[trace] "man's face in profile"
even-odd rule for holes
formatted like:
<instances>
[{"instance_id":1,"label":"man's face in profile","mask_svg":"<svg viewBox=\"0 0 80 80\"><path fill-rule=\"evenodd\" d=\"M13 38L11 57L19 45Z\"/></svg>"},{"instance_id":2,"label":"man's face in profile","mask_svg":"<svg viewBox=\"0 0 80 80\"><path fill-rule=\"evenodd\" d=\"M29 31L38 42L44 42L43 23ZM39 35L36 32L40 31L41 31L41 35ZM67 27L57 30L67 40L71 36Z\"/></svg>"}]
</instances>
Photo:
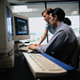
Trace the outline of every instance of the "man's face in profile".
<instances>
[{"instance_id":1,"label":"man's face in profile","mask_svg":"<svg viewBox=\"0 0 80 80\"><path fill-rule=\"evenodd\" d=\"M56 26L56 22L55 17L52 16L52 12L49 16L49 21L52 27L55 27Z\"/></svg>"}]
</instances>

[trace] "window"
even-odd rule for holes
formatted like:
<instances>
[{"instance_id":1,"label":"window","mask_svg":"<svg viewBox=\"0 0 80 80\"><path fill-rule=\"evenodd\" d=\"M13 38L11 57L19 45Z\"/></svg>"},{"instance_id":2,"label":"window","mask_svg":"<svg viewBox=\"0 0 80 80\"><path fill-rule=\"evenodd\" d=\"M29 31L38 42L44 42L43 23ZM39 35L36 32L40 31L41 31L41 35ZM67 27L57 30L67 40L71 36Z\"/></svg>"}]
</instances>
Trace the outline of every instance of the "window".
<instances>
[{"instance_id":1,"label":"window","mask_svg":"<svg viewBox=\"0 0 80 80\"><path fill-rule=\"evenodd\" d=\"M29 18L29 22L30 32L30 42L33 43L39 43L40 41L42 36L43 36L45 29L46 23L43 18L44 17L32 17L34 18ZM43 43L47 43L46 39Z\"/></svg>"}]
</instances>

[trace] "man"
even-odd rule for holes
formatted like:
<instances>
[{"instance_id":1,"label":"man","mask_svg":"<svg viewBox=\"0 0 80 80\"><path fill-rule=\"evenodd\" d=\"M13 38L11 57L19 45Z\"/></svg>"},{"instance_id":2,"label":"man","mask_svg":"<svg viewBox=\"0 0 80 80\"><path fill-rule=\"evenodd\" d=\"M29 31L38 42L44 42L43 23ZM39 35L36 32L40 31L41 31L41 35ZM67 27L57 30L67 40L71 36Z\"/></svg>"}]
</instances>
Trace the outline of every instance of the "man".
<instances>
[{"instance_id":1,"label":"man","mask_svg":"<svg viewBox=\"0 0 80 80\"><path fill-rule=\"evenodd\" d=\"M68 64L71 62L69 62L71 57L72 56L76 46L77 46L77 39L71 27L69 27L68 23L64 23L65 17L65 12L60 8L57 8L53 9L52 15L51 13L49 17L51 19L49 21L52 26L52 27L56 26L56 31L51 39L47 44L38 46L34 45L34 44L29 46L30 49L37 50L38 52L42 52L43 53L44 52L62 61Z\"/></svg>"}]
</instances>

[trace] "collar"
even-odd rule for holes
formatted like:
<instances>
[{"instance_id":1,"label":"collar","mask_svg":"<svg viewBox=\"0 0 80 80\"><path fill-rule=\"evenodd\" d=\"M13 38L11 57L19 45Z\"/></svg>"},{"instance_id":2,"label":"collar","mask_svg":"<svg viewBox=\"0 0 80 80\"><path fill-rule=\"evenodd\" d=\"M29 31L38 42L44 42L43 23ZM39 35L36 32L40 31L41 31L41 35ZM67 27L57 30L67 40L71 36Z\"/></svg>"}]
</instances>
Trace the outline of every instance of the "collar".
<instances>
[{"instance_id":1,"label":"collar","mask_svg":"<svg viewBox=\"0 0 80 80\"><path fill-rule=\"evenodd\" d=\"M62 25L63 24L65 23L63 21L61 22L60 23L56 28L57 31Z\"/></svg>"}]
</instances>

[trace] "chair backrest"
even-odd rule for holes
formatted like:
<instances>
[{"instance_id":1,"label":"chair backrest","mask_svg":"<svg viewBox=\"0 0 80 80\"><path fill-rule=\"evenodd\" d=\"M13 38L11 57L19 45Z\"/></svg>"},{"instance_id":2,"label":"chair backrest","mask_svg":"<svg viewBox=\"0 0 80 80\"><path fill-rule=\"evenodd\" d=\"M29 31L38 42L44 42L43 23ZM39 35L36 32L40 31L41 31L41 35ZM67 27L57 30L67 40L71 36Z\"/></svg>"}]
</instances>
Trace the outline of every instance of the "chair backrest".
<instances>
[{"instance_id":1,"label":"chair backrest","mask_svg":"<svg viewBox=\"0 0 80 80\"><path fill-rule=\"evenodd\" d=\"M78 42L78 45L75 50L74 53L71 58L71 66L75 67L77 69L79 66L79 59L80 47L80 37L77 38Z\"/></svg>"}]
</instances>

